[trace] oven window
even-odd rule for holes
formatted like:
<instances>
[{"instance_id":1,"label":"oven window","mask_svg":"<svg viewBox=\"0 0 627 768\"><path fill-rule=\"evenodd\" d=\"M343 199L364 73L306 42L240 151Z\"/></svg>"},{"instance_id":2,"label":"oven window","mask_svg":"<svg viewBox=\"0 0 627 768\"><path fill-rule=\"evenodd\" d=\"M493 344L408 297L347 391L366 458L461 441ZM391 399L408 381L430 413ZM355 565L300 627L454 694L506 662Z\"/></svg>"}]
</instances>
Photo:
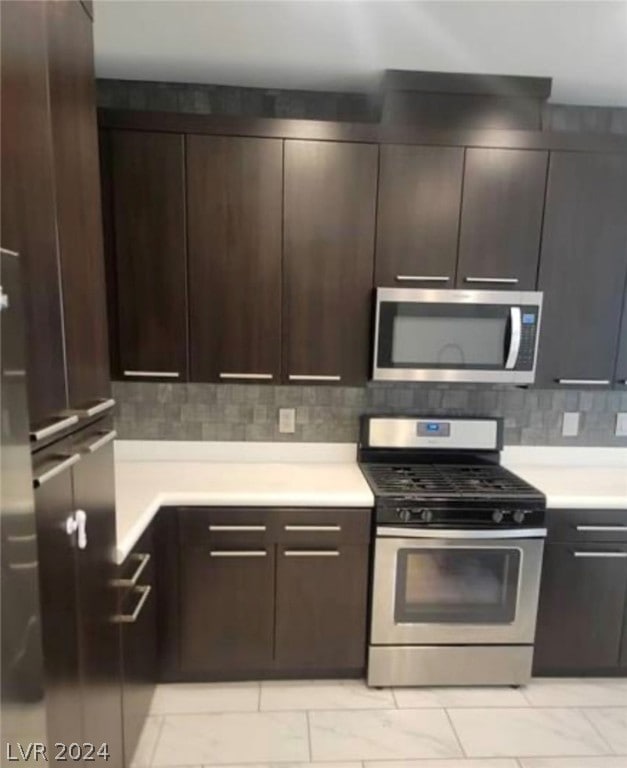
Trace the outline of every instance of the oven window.
<instances>
[{"instance_id":1,"label":"oven window","mask_svg":"<svg viewBox=\"0 0 627 768\"><path fill-rule=\"evenodd\" d=\"M458 547L445 549L431 548L407 548L398 550L395 613L395 623L424 623L505 624L512 623L515 619L521 557L521 552L517 549L467 548Z\"/></svg>"}]
</instances>

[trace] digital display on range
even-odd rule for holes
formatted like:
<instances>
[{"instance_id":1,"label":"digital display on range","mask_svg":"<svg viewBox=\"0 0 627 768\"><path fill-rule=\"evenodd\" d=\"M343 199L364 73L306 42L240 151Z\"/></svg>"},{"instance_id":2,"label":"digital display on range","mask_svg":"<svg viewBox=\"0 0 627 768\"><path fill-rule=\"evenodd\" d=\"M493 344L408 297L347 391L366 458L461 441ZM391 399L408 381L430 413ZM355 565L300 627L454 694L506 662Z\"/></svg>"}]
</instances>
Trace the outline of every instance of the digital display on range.
<instances>
[{"instance_id":1,"label":"digital display on range","mask_svg":"<svg viewBox=\"0 0 627 768\"><path fill-rule=\"evenodd\" d=\"M417 436L422 437L446 437L450 436L450 422L428 421L430 422L417 422Z\"/></svg>"}]
</instances>

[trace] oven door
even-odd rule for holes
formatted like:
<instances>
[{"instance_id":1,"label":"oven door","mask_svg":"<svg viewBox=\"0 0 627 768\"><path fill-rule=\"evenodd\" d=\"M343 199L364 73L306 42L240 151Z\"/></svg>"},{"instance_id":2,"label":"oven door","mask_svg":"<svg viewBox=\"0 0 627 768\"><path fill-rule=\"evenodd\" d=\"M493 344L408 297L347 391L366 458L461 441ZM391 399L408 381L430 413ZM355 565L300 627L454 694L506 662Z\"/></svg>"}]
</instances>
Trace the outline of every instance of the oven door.
<instances>
[{"instance_id":1,"label":"oven door","mask_svg":"<svg viewBox=\"0 0 627 768\"><path fill-rule=\"evenodd\" d=\"M373 380L445 381L531 383L534 379L542 294L534 292L398 289L378 289L377 296Z\"/></svg>"},{"instance_id":2,"label":"oven door","mask_svg":"<svg viewBox=\"0 0 627 768\"><path fill-rule=\"evenodd\" d=\"M545 529L523 532L519 530L471 531L452 531L380 527L376 531L371 643L399 645L420 644L531 644L534 638Z\"/></svg>"}]
</instances>

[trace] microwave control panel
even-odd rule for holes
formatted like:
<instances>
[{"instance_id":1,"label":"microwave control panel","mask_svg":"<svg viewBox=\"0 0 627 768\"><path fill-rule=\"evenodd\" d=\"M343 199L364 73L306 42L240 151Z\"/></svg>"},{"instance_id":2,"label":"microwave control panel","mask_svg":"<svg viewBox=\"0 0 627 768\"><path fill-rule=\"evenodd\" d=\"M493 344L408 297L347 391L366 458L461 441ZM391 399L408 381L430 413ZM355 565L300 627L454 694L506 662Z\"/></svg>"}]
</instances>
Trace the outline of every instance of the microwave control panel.
<instances>
[{"instance_id":1,"label":"microwave control panel","mask_svg":"<svg viewBox=\"0 0 627 768\"><path fill-rule=\"evenodd\" d=\"M535 305L529 306L521 306L521 337L518 357L513 370L528 371L533 370L534 364L534 354L538 329L539 311L539 307Z\"/></svg>"}]
</instances>

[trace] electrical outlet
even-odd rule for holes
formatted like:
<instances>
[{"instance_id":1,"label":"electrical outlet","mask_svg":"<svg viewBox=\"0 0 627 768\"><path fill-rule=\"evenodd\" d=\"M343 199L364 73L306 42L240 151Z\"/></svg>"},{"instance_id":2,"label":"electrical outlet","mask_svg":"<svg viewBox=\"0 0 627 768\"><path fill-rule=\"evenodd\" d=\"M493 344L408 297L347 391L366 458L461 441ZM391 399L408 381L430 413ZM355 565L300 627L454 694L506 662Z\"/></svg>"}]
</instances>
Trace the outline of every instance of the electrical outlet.
<instances>
[{"instance_id":1,"label":"electrical outlet","mask_svg":"<svg viewBox=\"0 0 627 768\"><path fill-rule=\"evenodd\" d=\"M564 412L563 416L562 431L562 436L567 437L575 437L579 434L580 412Z\"/></svg>"},{"instance_id":2,"label":"electrical outlet","mask_svg":"<svg viewBox=\"0 0 627 768\"><path fill-rule=\"evenodd\" d=\"M293 408L279 408L279 432L285 434L293 434L295 431L295 418L296 410Z\"/></svg>"},{"instance_id":3,"label":"electrical outlet","mask_svg":"<svg viewBox=\"0 0 627 768\"><path fill-rule=\"evenodd\" d=\"M627 437L627 412L620 412L616 414L616 422L615 435L622 437Z\"/></svg>"}]
</instances>

